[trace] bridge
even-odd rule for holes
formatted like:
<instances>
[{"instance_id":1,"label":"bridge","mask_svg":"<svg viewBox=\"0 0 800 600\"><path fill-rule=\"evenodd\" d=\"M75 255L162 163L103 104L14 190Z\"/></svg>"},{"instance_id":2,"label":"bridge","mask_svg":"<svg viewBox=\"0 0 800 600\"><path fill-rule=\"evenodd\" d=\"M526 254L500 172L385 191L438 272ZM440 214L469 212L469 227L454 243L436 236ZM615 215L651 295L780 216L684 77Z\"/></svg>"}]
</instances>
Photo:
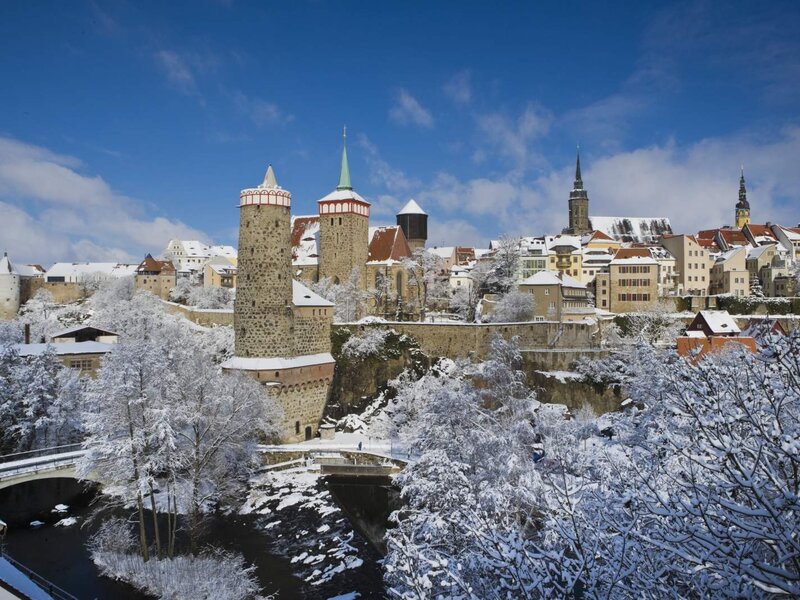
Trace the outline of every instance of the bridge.
<instances>
[{"instance_id":1,"label":"bridge","mask_svg":"<svg viewBox=\"0 0 800 600\"><path fill-rule=\"evenodd\" d=\"M387 475L399 472L412 456L395 442L377 440L360 450L354 443L307 443L276 445L261 445L257 448L264 456L267 470L296 464L307 459L319 464L323 474L338 475ZM76 463L86 452L80 444L71 444L0 456L0 490L25 482L53 478L77 478ZM278 464L266 457L270 455L290 457L287 463L278 458Z\"/></svg>"},{"instance_id":2,"label":"bridge","mask_svg":"<svg viewBox=\"0 0 800 600\"><path fill-rule=\"evenodd\" d=\"M29 481L52 478L72 478L77 479L76 466L78 459L84 455L85 451L81 448L81 444L72 444L47 448L31 451L0 456L0 490L15 485Z\"/></svg>"}]
</instances>

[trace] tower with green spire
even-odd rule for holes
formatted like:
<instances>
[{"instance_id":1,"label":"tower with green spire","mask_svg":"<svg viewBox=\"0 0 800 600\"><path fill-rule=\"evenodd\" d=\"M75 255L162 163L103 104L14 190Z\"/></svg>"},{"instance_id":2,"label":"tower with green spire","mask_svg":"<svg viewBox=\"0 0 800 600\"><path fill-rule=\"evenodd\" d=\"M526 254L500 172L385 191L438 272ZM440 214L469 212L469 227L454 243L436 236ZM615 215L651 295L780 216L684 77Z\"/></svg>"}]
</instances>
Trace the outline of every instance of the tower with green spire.
<instances>
[{"instance_id":1,"label":"tower with green spire","mask_svg":"<svg viewBox=\"0 0 800 600\"><path fill-rule=\"evenodd\" d=\"M745 180L742 165L739 186L739 198L736 205L735 218L736 227L740 229L750 223L750 208L745 185Z\"/></svg>"},{"instance_id":2,"label":"tower with green spire","mask_svg":"<svg viewBox=\"0 0 800 600\"><path fill-rule=\"evenodd\" d=\"M576 235L581 235L590 231L589 216L589 200L587 191L584 188L581 174L580 157L578 147L576 161L576 169L575 178L572 191L570 192L569 205L569 224L567 232Z\"/></svg>"},{"instance_id":3,"label":"tower with green spire","mask_svg":"<svg viewBox=\"0 0 800 600\"><path fill-rule=\"evenodd\" d=\"M368 252L369 218L370 204L354 190L352 185L346 147L346 128L344 128L341 166L338 184L335 190L318 201L320 223L319 278L328 278L334 283L341 283L349 279L354 269L358 269L360 279L363 285Z\"/></svg>"}]
</instances>

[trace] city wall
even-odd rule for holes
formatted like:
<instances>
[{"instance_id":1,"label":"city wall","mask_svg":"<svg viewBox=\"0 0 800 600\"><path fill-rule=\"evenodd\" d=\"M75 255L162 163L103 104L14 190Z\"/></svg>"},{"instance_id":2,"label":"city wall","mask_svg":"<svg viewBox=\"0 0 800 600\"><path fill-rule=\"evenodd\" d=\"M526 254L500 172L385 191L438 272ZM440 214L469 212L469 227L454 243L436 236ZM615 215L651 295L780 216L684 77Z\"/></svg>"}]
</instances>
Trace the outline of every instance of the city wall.
<instances>
[{"instance_id":1,"label":"city wall","mask_svg":"<svg viewBox=\"0 0 800 600\"><path fill-rule=\"evenodd\" d=\"M568 354L579 355L585 350L599 348L600 338L599 329L597 323L577 322L572 323L544 322L475 324L454 323L381 322L362 324L334 324L332 329L345 328L356 334L369 328L390 328L414 338L419 345L421 351L431 357L469 357L480 360L488 356L491 338L497 333L507 340L517 336L522 350L552 350L551 355L560 353L566 355L557 361L562 364Z\"/></svg>"},{"instance_id":2,"label":"city wall","mask_svg":"<svg viewBox=\"0 0 800 600\"><path fill-rule=\"evenodd\" d=\"M229 309L200 309L171 302L163 301L164 309L173 314L178 314L183 316L189 320L204 326L211 326L218 325L233 326L233 310Z\"/></svg>"}]
</instances>

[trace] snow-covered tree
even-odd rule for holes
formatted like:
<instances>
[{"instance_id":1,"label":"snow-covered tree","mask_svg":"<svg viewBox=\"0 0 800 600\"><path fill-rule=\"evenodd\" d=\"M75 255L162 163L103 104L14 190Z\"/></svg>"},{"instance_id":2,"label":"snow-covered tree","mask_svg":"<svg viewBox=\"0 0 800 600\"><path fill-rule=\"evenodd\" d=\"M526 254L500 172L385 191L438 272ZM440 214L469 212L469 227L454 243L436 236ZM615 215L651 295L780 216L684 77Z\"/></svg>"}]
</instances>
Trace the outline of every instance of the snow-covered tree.
<instances>
[{"instance_id":1,"label":"snow-covered tree","mask_svg":"<svg viewBox=\"0 0 800 600\"><path fill-rule=\"evenodd\" d=\"M516 290L511 290L500 298L496 304L493 311L490 316L492 322L515 322L530 321L533 317L534 303L534 299L532 294Z\"/></svg>"},{"instance_id":2,"label":"snow-covered tree","mask_svg":"<svg viewBox=\"0 0 800 600\"><path fill-rule=\"evenodd\" d=\"M403 261L403 266L407 276L408 287L415 293L414 308L419 314L420 321L424 321L426 313L430 307L431 303L441 299L444 295L442 287L448 283L442 273L443 269L443 262L441 258L421 247L415 251L413 258L408 258Z\"/></svg>"},{"instance_id":3,"label":"snow-covered tree","mask_svg":"<svg viewBox=\"0 0 800 600\"><path fill-rule=\"evenodd\" d=\"M520 238L504 234L500 238L498 247L494 254L494 268L492 274L492 280L498 287L501 292L508 292L515 282L521 254L521 242Z\"/></svg>"},{"instance_id":4,"label":"snow-covered tree","mask_svg":"<svg viewBox=\"0 0 800 600\"><path fill-rule=\"evenodd\" d=\"M434 409L445 405L436 389L455 385L426 382L433 409L418 401L417 411L397 412L404 430L422 430L423 419L431 433L430 447L397 478L407 505L395 515L399 525L389 532L385 575L392 595L404 598L502 598L581 597L585 598L796 597L800 591L799 499L795 491L800 488L800 332L785 338L773 337L759 356L738 348L705 357L695 364L670 352L644 345L633 348L626 385L638 408L603 417L603 436L589 414L569 422L543 405L520 421L532 430L518 452L509 441L479 451L487 433L479 413L494 406L485 400L476 411L469 389L450 390L447 400L456 416ZM498 396L512 396L519 383L507 368L500 371L509 386L493 384ZM463 436L462 419L472 423L475 436ZM415 398L412 383L397 398ZM447 439L445 431L455 431L456 440Z\"/></svg>"},{"instance_id":5,"label":"snow-covered tree","mask_svg":"<svg viewBox=\"0 0 800 600\"><path fill-rule=\"evenodd\" d=\"M364 312L366 300L373 295L362 289L361 282L361 275L359 267L354 267L347 280L338 284L333 283L329 278L323 278L310 286L312 290L324 298L334 303L334 322L356 322Z\"/></svg>"},{"instance_id":6,"label":"snow-covered tree","mask_svg":"<svg viewBox=\"0 0 800 600\"><path fill-rule=\"evenodd\" d=\"M186 303L191 306L202 309L232 309L233 303L230 291L225 288L196 286L191 288Z\"/></svg>"},{"instance_id":7,"label":"snow-covered tree","mask_svg":"<svg viewBox=\"0 0 800 600\"><path fill-rule=\"evenodd\" d=\"M182 277L177 280L176 286L170 290L169 297L171 301L183 304L188 304L189 296L193 288L193 286L188 277Z\"/></svg>"},{"instance_id":8,"label":"snow-covered tree","mask_svg":"<svg viewBox=\"0 0 800 600\"><path fill-rule=\"evenodd\" d=\"M754 298L764 298L764 294L762 286L760 281L757 276L750 279L750 296Z\"/></svg>"}]
</instances>

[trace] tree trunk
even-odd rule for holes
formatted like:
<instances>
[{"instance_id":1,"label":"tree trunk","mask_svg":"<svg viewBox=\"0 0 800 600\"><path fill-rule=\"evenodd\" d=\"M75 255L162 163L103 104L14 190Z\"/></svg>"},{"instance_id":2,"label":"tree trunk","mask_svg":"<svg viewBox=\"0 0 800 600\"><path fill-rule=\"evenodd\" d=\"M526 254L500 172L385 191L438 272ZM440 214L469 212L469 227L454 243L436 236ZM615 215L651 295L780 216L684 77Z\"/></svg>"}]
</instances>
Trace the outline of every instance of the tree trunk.
<instances>
[{"instance_id":1,"label":"tree trunk","mask_svg":"<svg viewBox=\"0 0 800 600\"><path fill-rule=\"evenodd\" d=\"M144 517L143 500L140 492L137 492L137 503L139 518L139 530L140 546L143 559L146 563L149 559L149 555L145 528L144 523Z\"/></svg>"},{"instance_id":2,"label":"tree trunk","mask_svg":"<svg viewBox=\"0 0 800 600\"><path fill-rule=\"evenodd\" d=\"M158 513L154 493L153 485L149 482L148 486L150 491L150 500L154 530L154 535L156 550L156 555L158 559L162 559L162 552L158 519Z\"/></svg>"}]
</instances>

